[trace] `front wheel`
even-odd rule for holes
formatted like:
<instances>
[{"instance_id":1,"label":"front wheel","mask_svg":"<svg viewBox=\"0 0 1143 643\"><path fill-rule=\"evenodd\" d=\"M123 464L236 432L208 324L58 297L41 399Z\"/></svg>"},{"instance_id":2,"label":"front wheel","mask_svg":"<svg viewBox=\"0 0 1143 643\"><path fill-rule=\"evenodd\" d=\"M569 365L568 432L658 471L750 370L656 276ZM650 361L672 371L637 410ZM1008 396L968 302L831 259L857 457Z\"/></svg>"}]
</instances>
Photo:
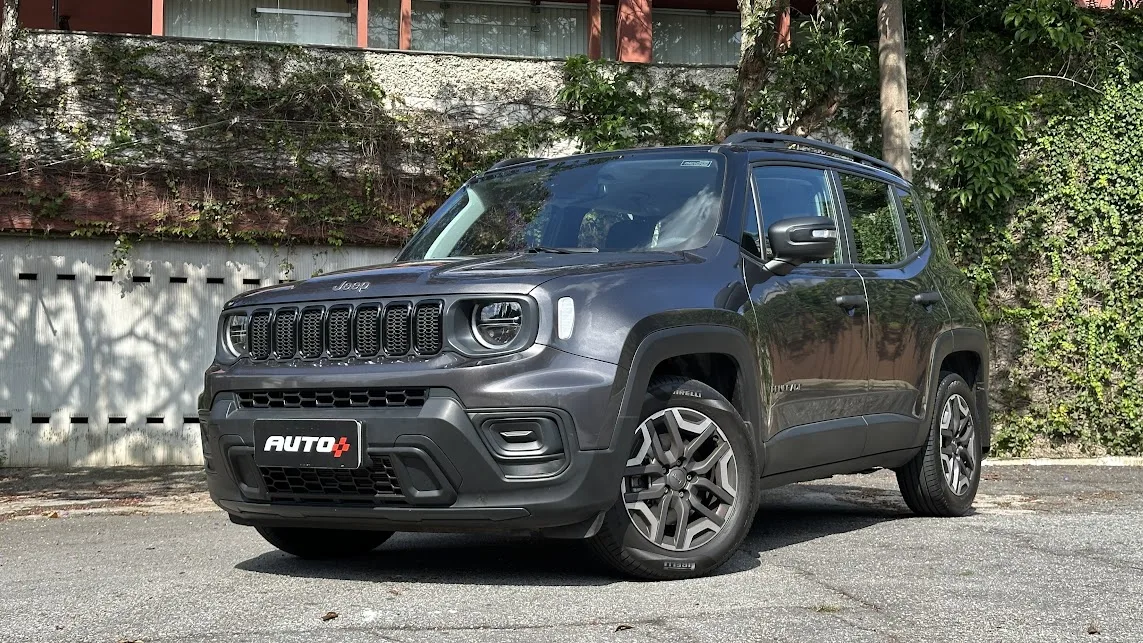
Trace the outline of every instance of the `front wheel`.
<instances>
[{"instance_id":1,"label":"front wheel","mask_svg":"<svg viewBox=\"0 0 1143 643\"><path fill-rule=\"evenodd\" d=\"M593 551L605 562L623 573L646 579L677 579L704 575L725 563L743 542L752 523L758 500L758 468L745 424L733 406L715 390L698 381L679 377L657 379L649 388L619 488L617 503L608 511L599 533L589 541Z\"/></svg>"},{"instance_id":2,"label":"front wheel","mask_svg":"<svg viewBox=\"0 0 1143 643\"><path fill-rule=\"evenodd\" d=\"M914 459L896 472L898 483L906 504L916 514L926 516L962 516L970 510L979 485L982 456L982 447L976 432L978 410L972 390L959 374L945 372L934 395L934 403L928 438L925 445Z\"/></svg>"},{"instance_id":3,"label":"front wheel","mask_svg":"<svg viewBox=\"0 0 1143 643\"><path fill-rule=\"evenodd\" d=\"M393 532L379 531L272 527L259 525L255 530L269 543L280 550L304 559L332 559L350 557L365 554L379 546L392 536Z\"/></svg>"}]
</instances>

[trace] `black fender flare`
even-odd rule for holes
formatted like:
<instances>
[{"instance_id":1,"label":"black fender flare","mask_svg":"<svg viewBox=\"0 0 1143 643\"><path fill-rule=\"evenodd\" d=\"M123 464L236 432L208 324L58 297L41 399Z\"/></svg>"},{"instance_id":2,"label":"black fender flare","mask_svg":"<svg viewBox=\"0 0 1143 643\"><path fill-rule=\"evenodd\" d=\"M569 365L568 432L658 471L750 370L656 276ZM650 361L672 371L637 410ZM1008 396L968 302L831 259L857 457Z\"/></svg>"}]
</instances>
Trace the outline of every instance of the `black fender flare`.
<instances>
[{"instance_id":1,"label":"black fender flare","mask_svg":"<svg viewBox=\"0 0 1143 643\"><path fill-rule=\"evenodd\" d=\"M983 452L987 455L991 446L991 427L988 400L989 364L990 352L987 334L982 330L974 328L954 328L941 332L935 339L932 346L924 394L922 399L925 406L922 414L921 433L918 438L918 443L923 444L935 408L932 402L932 397L940 382L941 363L950 355L959 352L975 353L979 359L979 367L974 388L979 421L978 433Z\"/></svg>"},{"instance_id":2,"label":"black fender flare","mask_svg":"<svg viewBox=\"0 0 1143 643\"><path fill-rule=\"evenodd\" d=\"M727 355L736 363L741 381L742 415L760 464L764 462L763 455L764 444L762 438L763 420L758 360L752 344L743 331L735 327L716 325L688 325L660 329L646 335L639 344L627 366L623 392L609 448L617 449L626 454L634 435L635 425L642 419L639 415L654 369L665 360L686 355L711 353Z\"/></svg>"}]
</instances>

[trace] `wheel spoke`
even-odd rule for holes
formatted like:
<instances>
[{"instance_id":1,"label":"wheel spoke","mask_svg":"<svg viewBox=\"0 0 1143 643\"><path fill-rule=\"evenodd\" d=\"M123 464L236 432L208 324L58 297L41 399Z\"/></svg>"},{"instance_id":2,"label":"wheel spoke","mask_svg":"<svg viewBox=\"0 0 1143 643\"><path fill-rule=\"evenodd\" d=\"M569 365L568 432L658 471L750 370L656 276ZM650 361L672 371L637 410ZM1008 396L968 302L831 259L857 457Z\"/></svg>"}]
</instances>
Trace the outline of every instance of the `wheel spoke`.
<instances>
[{"instance_id":1,"label":"wheel spoke","mask_svg":"<svg viewBox=\"0 0 1143 643\"><path fill-rule=\"evenodd\" d=\"M662 544L664 540L666 524L671 506L670 498L662 498L658 509L657 520L651 539L656 544Z\"/></svg>"},{"instance_id":2,"label":"wheel spoke","mask_svg":"<svg viewBox=\"0 0 1143 643\"><path fill-rule=\"evenodd\" d=\"M691 504L685 495L676 496L675 509L678 515L675 530L675 547L678 549L684 548Z\"/></svg>"},{"instance_id":3,"label":"wheel spoke","mask_svg":"<svg viewBox=\"0 0 1143 643\"><path fill-rule=\"evenodd\" d=\"M692 487L698 489L704 489L711 492L723 502L727 504L732 503L734 496L729 491L709 480L705 478L697 478L692 482Z\"/></svg>"},{"instance_id":4,"label":"wheel spoke","mask_svg":"<svg viewBox=\"0 0 1143 643\"><path fill-rule=\"evenodd\" d=\"M732 450L730 446L727 442L721 442L718 446L712 453L703 460L697 463L690 469L692 473L699 474L705 474L712 470L715 465Z\"/></svg>"},{"instance_id":5,"label":"wheel spoke","mask_svg":"<svg viewBox=\"0 0 1143 643\"><path fill-rule=\"evenodd\" d=\"M712 421L708 419L705 423L704 428L701 434L690 442L683 451L683 459L687 460L691 459L696 451L709 439L713 436L717 429L717 425Z\"/></svg>"},{"instance_id":6,"label":"wheel spoke","mask_svg":"<svg viewBox=\"0 0 1143 643\"><path fill-rule=\"evenodd\" d=\"M660 479L647 488L636 492L627 492L623 494L623 499L625 503L633 503L658 499L663 497L664 493L665 482Z\"/></svg>"},{"instance_id":7,"label":"wheel spoke","mask_svg":"<svg viewBox=\"0 0 1143 643\"><path fill-rule=\"evenodd\" d=\"M662 465L657 463L653 463L634 465L628 465L624 471L624 476L657 475L664 475L667 471Z\"/></svg>"},{"instance_id":8,"label":"wheel spoke","mask_svg":"<svg viewBox=\"0 0 1143 643\"><path fill-rule=\"evenodd\" d=\"M672 456L672 460L681 459L684 451L684 444L680 430L680 420L677 409L670 409L663 417L667 426L669 437L671 441L671 445L668 453Z\"/></svg>"},{"instance_id":9,"label":"wheel spoke","mask_svg":"<svg viewBox=\"0 0 1143 643\"><path fill-rule=\"evenodd\" d=\"M696 499L691 502L691 506L697 511L716 525L716 526L720 527L725 523L725 518Z\"/></svg>"}]
</instances>

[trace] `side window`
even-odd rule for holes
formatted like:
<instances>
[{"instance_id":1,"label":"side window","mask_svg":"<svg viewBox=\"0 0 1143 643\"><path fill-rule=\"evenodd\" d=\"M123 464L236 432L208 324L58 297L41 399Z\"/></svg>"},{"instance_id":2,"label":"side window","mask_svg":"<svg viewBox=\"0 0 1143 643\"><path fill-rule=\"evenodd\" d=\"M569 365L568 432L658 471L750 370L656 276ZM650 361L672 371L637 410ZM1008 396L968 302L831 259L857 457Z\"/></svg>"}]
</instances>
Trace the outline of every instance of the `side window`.
<instances>
[{"instance_id":1,"label":"side window","mask_svg":"<svg viewBox=\"0 0 1143 643\"><path fill-rule=\"evenodd\" d=\"M924 245L926 240L926 232L921 220L921 205L918 199L913 192L899 189L897 190L904 212L910 236L912 240L914 251L921 249Z\"/></svg>"},{"instance_id":2,"label":"side window","mask_svg":"<svg viewBox=\"0 0 1143 643\"><path fill-rule=\"evenodd\" d=\"M752 171L764 231L775 223L788 218L815 216L829 217L837 223L838 219L828 171L809 167L768 165L757 167ZM841 263L841 244L838 245L834 258L816 263Z\"/></svg>"},{"instance_id":3,"label":"side window","mask_svg":"<svg viewBox=\"0 0 1143 643\"><path fill-rule=\"evenodd\" d=\"M848 209L856 250L855 263L866 264L896 264L905 258L900 218L896 210L896 203L891 194L891 187L884 182L855 175L840 173L840 181Z\"/></svg>"}]
</instances>

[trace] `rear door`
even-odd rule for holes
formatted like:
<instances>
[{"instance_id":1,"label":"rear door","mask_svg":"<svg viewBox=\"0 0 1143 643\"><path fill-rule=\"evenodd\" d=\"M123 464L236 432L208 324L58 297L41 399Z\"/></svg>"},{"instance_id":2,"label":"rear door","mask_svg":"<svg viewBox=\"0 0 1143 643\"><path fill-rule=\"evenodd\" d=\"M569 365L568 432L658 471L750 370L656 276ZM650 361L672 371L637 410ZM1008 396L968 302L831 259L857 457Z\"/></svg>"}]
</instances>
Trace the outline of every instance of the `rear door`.
<instances>
[{"instance_id":1,"label":"rear door","mask_svg":"<svg viewBox=\"0 0 1143 643\"><path fill-rule=\"evenodd\" d=\"M865 451L868 455L916 446L923 403L921 396L933 341L948 313L929 265L931 248L909 191L869 175L839 171L837 176L851 233L851 251L854 265L864 281L869 303L870 337L868 363L870 381L868 435Z\"/></svg>"},{"instance_id":2,"label":"rear door","mask_svg":"<svg viewBox=\"0 0 1143 643\"><path fill-rule=\"evenodd\" d=\"M767 475L860 457L866 439L862 396L865 391L867 344L867 308L862 280L849 261L840 214L841 206L831 171L817 167L767 164L752 168L752 198L742 242L744 275L752 302L754 338L760 362L768 419ZM826 216L834 219L842 236L834 259L799 266L786 276L774 276L762 267L771 254L763 231L782 219L805 216Z\"/></svg>"}]
</instances>

